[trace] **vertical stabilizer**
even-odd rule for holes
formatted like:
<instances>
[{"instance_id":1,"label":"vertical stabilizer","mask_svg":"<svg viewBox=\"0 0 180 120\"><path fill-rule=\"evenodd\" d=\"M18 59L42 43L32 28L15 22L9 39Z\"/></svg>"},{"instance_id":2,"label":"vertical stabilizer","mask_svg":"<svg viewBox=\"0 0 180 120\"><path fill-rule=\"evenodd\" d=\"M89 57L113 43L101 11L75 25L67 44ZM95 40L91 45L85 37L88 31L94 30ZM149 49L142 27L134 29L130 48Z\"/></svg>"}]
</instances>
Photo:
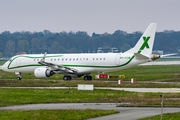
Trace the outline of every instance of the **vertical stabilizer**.
<instances>
[{"instance_id":1,"label":"vertical stabilizer","mask_svg":"<svg viewBox=\"0 0 180 120\"><path fill-rule=\"evenodd\" d=\"M155 35L157 24L158 23L151 23L146 30L137 43L133 48L125 52L126 53L136 53L147 54L151 54L152 52L154 41Z\"/></svg>"}]
</instances>

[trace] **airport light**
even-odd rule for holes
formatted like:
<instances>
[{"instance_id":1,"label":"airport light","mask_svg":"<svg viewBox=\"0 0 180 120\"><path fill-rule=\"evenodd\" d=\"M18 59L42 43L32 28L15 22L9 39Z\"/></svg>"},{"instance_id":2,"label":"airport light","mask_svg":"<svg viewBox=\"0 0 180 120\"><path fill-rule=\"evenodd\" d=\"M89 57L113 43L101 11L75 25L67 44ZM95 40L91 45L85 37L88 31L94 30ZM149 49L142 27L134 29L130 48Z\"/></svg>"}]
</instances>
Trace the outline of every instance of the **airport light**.
<instances>
[{"instance_id":1,"label":"airport light","mask_svg":"<svg viewBox=\"0 0 180 120\"><path fill-rule=\"evenodd\" d=\"M163 102L164 94L162 93L163 94L159 96L162 97L161 108L161 120L162 120L163 110Z\"/></svg>"}]
</instances>

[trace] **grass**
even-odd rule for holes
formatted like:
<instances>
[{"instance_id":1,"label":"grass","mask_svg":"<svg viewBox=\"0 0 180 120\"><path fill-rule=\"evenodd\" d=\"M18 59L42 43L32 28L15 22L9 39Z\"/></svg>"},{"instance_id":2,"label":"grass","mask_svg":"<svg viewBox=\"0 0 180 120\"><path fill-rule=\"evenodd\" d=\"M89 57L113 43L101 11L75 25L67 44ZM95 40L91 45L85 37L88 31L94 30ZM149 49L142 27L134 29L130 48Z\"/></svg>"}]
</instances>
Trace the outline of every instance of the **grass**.
<instances>
[{"instance_id":1,"label":"grass","mask_svg":"<svg viewBox=\"0 0 180 120\"><path fill-rule=\"evenodd\" d=\"M131 78L136 78L136 81L151 81L168 82L180 82L180 78L179 80L180 74L180 65L166 65L168 66L162 65L159 65L155 66L138 66L130 68L123 70L116 71L107 73L107 74L112 75L125 75L124 81L130 81ZM13 73L3 72L5 71L0 70L0 79L16 79L17 77L18 76ZM34 75L34 73L23 73L22 75L22 79L37 79ZM63 79L63 75L56 74L48 78L43 79L45 80L61 80ZM94 80L95 75L99 73L93 73L91 74ZM107 80L109 81L114 80L118 80L117 78L115 79L104 79L102 80ZM81 78L74 78L77 80L82 80L83 78L83 77Z\"/></svg>"},{"instance_id":2,"label":"grass","mask_svg":"<svg viewBox=\"0 0 180 120\"><path fill-rule=\"evenodd\" d=\"M162 119L165 120L179 120L180 116L180 112L176 112L178 113L169 113L163 114L163 115ZM161 119L161 115L157 115L157 116L150 117L139 119L140 120L160 120Z\"/></svg>"},{"instance_id":3,"label":"grass","mask_svg":"<svg viewBox=\"0 0 180 120\"><path fill-rule=\"evenodd\" d=\"M12 89L1 88L0 91L0 107L7 106L16 105L27 104L48 103L95 103L120 103L129 102L133 103L142 102L146 101L148 103L152 102L153 103L160 103L161 101L160 94L162 93L148 93L132 92L124 91L108 90L104 90L96 89L92 91L83 91L75 89L69 89L71 90L65 89L20 89L10 88ZM165 105L180 106L179 99L180 101L180 93L164 93L164 101ZM174 103L176 104L171 104Z\"/></svg>"},{"instance_id":4,"label":"grass","mask_svg":"<svg viewBox=\"0 0 180 120\"><path fill-rule=\"evenodd\" d=\"M124 83L122 85L118 85L116 81L120 78L110 79L94 79L91 81L87 81L81 80L84 78L75 78L75 80L67 81L63 81L62 79L63 75L53 75L52 77L43 79L37 79L34 75L34 73L23 73L22 76L22 81L17 81L16 78L17 76L13 73L3 72L5 71L0 70L0 87L51 87L69 87L69 86L73 87L77 87L77 84L92 84L96 87L125 87L146 88L180 88L180 83L179 85L180 79L180 65L169 65L167 66L161 65L157 66L138 66L123 70L107 73L110 75L125 75L126 78L123 79ZM131 84L130 81L131 78L135 78L137 82L135 84ZM175 82L173 83L164 84L162 83L152 83L154 82ZM92 73L93 78L98 73ZM149 83L145 82L149 81ZM110 81L115 81L113 82Z\"/></svg>"},{"instance_id":5,"label":"grass","mask_svg":"<svg viewBox=\"0 0 180 120\"><path fill-rule=\"evenodd\" d=\"M0 65L2 65L7 61L0 61Z\"/></svg>"},{"instance_id":6,"label":"grass","mask_svg":"<svg viewBox=\"0 0 180 120\"><path fill-rule=\"evenodd\" d=\"M59 80L20 80L22 81L14 80L7 80L4 79L0 80L0 87L70 87L77 87L79 83L80 84L93 84L95 88L96 87L109 87L126 88L180 88L180 84L175 82L176 83L145 83L137 82L133 84L129 82L124 82L123 84L119 85L118 82L110 82L102 80L94 80L90 81L78 80L67 81Z\"/></svg>"},{"instance_id":7,"label":"grass","mask_svg":"<svg viewBox=\"0 0 180 120\"><path fill-rule=\"evenodd\" d=\"M83 110L74 110L70 109L68 110L15 110L17 111L11 110L4 110L0 111L0 119L3 120L79 120L91 118L107 115L118 113L120 113L114 110L106 110L108 111L102 110L93 110L89 109Z\"/></svg>"}]
</instances>

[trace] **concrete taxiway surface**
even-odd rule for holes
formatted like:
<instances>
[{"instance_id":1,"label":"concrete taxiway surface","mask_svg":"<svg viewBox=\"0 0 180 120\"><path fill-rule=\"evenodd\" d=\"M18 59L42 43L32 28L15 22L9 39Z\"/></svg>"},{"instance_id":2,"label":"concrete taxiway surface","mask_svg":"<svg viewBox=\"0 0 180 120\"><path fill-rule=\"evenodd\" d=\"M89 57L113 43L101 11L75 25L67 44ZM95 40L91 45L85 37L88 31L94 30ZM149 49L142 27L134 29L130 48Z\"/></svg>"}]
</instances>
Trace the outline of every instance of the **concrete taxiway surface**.
<instances>
[{"instance_id":1,"label":"concrete taxiway surface","mask_svg":"<svg viewBox=\"0 0 180 120\"><path fill-rule=\"evenodd\" d=\"M149 62L142 64L139 65L176 65L180 64L180 61L156 61L152 62Z\"/></svg>"},{"instance_id":2,"label":"concrete taxiway surface","mask_svg":"<svg viewBox=\"0 0 180 120\"><path fill-rule=\"evenodd\" d=\"M180 92L180 88L117 88L103 87L94 87L94 89L104 89L119 90L129 91L136 92L162 92L164 93L167 92L165 93L169 92L173 93L174 92ZM10 88L8 89L12 88L25 89L69 89L69 87L0 87L1 88ZM76 88L77 90L77 87L70 87L72 88Z\"/></svg>"},{"instance_id":3,"label":"concrete taxiway surface","mask_svg":"<svg viewBox=\"0 0 180 120\"><path fill-rule=\"evenodd\" d=\"M20 105L4 107L0 107L0 110L23 110L21 109L26 110L31 110L48 109L97 109L108 110L112 110L112 109L120 112L121 113L106 116L89 119L87 120L120 120L118 119L125 120L138 120L136 119L147 117L156 115L161 114L161 108L159 107L116 107L116 103L56 103L52 104L36 104L24 105ZM180 111L180 108L164 108L163 111L163 113L169 113L176 112Z\"/></svg>"}]
</instances>

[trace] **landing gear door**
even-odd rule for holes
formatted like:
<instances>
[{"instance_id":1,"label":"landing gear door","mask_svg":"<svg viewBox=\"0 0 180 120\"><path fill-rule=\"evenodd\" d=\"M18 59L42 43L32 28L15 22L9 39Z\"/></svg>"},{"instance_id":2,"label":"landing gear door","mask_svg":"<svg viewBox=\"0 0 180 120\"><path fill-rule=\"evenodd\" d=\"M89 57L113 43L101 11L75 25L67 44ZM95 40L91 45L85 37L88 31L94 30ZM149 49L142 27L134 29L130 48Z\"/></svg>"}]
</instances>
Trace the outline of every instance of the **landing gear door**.
<instances>
[{"instance_id":1,"label":"landing gear door","mask_svg":"<svg viewBox=\"0 0 180 120\"><path fill-rule=\"evenodd\" d=\"M117 54L115 59L115 63L116 65L120 65L120 56L122 55L118 54Z\"/></svg>"}]
</instances>

